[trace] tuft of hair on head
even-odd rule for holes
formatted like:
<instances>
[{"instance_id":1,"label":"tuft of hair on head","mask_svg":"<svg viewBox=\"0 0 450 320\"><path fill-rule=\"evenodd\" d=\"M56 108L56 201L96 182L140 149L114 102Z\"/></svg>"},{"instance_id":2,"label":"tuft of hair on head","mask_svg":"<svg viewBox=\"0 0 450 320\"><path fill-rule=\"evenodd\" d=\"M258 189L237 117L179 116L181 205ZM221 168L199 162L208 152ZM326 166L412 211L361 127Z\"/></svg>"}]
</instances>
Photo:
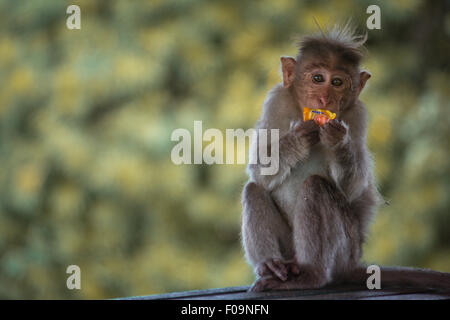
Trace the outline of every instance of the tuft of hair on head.
<instances>
[{"instance_id":1,"label":"tuft of hair on head","mask_svg":"<svg viewBox=\"0 0 450 320\"><path fill-rule=\"evenodd\" d=\"M367 33L361 35L357 34L356 28L350 19L343 25L336 24L330 29L326 28L323 30L315 18L313 18L320 32L297 40L297 45L299 49L299 57L310 53L315 56L318 55L322 55L325 53L332 53L347 62L358 65L366 52L364 45L367 40Z\"/></svg>"}]
</instances>

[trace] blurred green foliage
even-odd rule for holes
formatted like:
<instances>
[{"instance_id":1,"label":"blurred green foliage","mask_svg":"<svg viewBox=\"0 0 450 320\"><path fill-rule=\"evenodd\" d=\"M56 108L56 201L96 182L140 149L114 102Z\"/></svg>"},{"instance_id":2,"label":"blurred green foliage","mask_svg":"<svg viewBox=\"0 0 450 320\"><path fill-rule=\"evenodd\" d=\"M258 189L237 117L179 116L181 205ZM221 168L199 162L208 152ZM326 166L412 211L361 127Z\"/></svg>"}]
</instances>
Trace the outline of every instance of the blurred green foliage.
<instances>
[{"instance_id":1,"label":"blurred green foliage","mask_svg":"<svg viewBox=\"0 0 450 320\"><path fill-rule=\"evenodd\" d=\"M291 36L316 32L313 16L323 25L352 18L364 33L367 5L378 4L381 8L382 30L369 30L369 53L365 66L373 75L362 97L371 114L369 145L373 151L380 190L391 203L381 209L373 224L365 253L365 261L381 264L420 266L450 272L450 188L449 75L450 18L447 1L296 1L292 0L236 1L166 0L162 1L88 0L66 1L40 0L1 0L0 8L0 298L106 298L248 284L254 279L240 246L240 193L246 177L243 165L173 165L170 159L171 133L175 128L193 129L193 120L202 120L204 128L251 128L257 120L267 90L280 81L279 56L297 54ZM80 265L82 274L82 290L66 289L66 267L72 264ZM81 7L81 30L68 30L65 25L69 3Z\"/></svg>"}]
</instances>

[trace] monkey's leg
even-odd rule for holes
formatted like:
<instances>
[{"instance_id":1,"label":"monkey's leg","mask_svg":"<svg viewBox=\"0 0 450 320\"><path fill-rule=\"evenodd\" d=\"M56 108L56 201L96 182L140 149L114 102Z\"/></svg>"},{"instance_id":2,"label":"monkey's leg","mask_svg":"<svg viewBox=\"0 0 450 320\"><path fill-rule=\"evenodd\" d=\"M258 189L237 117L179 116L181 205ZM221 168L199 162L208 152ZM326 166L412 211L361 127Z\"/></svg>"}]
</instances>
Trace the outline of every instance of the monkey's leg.
<instances>
[{"instance_id":1,"label":"monkey's leg","mask_svg":"<svg viewBox=\"0 0 450 320\"><path fill-rule=\"evenodd\" d=\"M353 257L358 256L359 246L358 231L357 226L353 226L349 216L350 212L348 203L343 195L332 183L316 174L307 178L304 182L300 198L297 206L293 223L294 244L297 261L300 268L300 274L296 277L283 282L275 278L266 277L259 282L258 290L281 289L310 289L322 287L330 282L338 269L350 268L354 264Z\"/></svg>"},{"instance_id":2,"label":"monkey's leg","mask_svg":"<svg viewBox=\"0 0 450 320\"><path fill-rule=\"evenodd\" d=\"M287 280L289 274L298 274L298 269L295 263L292 241L292 230L281 215L269 193L265 189L253 182L248 182L244 188L243 193L242 239L246 255L253 267L257 275L261 277L272 275L282 280Z\"/></svg>"}]
</instances>

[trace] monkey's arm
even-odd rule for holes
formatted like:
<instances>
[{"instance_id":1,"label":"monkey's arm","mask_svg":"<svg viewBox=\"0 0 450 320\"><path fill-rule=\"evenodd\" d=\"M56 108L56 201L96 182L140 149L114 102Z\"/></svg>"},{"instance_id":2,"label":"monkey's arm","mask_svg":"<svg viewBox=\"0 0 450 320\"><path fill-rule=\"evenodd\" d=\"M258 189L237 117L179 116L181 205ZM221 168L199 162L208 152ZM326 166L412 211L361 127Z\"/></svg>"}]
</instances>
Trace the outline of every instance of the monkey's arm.
<instances>
[{"instance_id":1,"label":"monkey's arm","mask_svg":"<svg viewBox=\"0 0 450 320\"><path fill-rule=\"evenodd\" d=\"M344 192L349 202L350 202L359 197L368 186L369 184L371 171L370 166L370 160L368 152L365 148L357 143L351 143L349 142L339 146L334 150L334 156L335 160L331 164L331 172L340 189Z\"/></svg>"},{"instance_id":2,"label":"monkey's arm","mask_svg":"<svg viewBox=\"0 0 450 320\"><path fill-rule=\"evenodd\" d=\"M284 135L279 139L278 154L278 158L273 154L277 151L272 149L272 145L269 143L262 147L267 147L267 154L271 154L272 160L278 162L276 173L265 175L261 170L274 164L271 163L267 165L262 164L259 158L259 135L255 138L250 147L250 159L257 159L256 164L249 164L247 171L251 180L255 182L266 190L271 191L282 183L289 175L292 169L299 162L305 161L309 157L310 146L318 142L318 126L312 121L307 123L299 122L295 125Z\"/></svg>"},{"instance_id":3,"label":"monkey's arm","mask_svg":"<svg viewBox=\"0 0 450 320\"><path fill-rule=\"evenodd\" d=\"M321 139L328 148L328 154L330 175L335 182L337 186L343 193L349 202L351 202L359 197L369 185L371 180L372 164L369 152L366 147L365 134L359 134L355 136L351 136L347 125L343 122L335 122L325 126L321 133Z\"/></svg>"}]
</instances>

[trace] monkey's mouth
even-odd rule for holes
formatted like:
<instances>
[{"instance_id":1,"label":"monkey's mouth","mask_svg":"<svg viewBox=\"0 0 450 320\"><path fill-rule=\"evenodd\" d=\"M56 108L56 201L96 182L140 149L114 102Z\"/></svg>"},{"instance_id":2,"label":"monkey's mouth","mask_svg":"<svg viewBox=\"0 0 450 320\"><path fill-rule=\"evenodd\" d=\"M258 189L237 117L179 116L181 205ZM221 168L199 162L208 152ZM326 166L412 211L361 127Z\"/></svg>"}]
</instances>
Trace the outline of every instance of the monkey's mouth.
<instances>
[{"instance_id":1,"label":"monkey's mouth","mask_svg":"<svg viewBox=\"0 0 450 320\"><path fill-rule=\"evenodd\" d=\"M336 118L336 114L328 110L324 109L312 109L304 107L304 121L313 120L319 125L321 126L333 119Z\"/></svg>"},{"instance_id":2,"label":"monkey's mouth","mask_svg":"<svg viewBox=\"0 0 450 320\"><path fill-rule=\"evenodd\" d=\"M337 104L328 104L325 106L317 100L315 100L315 99L303 106L306 107L307 107L311 109L325 110L337 114L339 110L339 106L338 108Z\"/></svg>"}]
</instances>

